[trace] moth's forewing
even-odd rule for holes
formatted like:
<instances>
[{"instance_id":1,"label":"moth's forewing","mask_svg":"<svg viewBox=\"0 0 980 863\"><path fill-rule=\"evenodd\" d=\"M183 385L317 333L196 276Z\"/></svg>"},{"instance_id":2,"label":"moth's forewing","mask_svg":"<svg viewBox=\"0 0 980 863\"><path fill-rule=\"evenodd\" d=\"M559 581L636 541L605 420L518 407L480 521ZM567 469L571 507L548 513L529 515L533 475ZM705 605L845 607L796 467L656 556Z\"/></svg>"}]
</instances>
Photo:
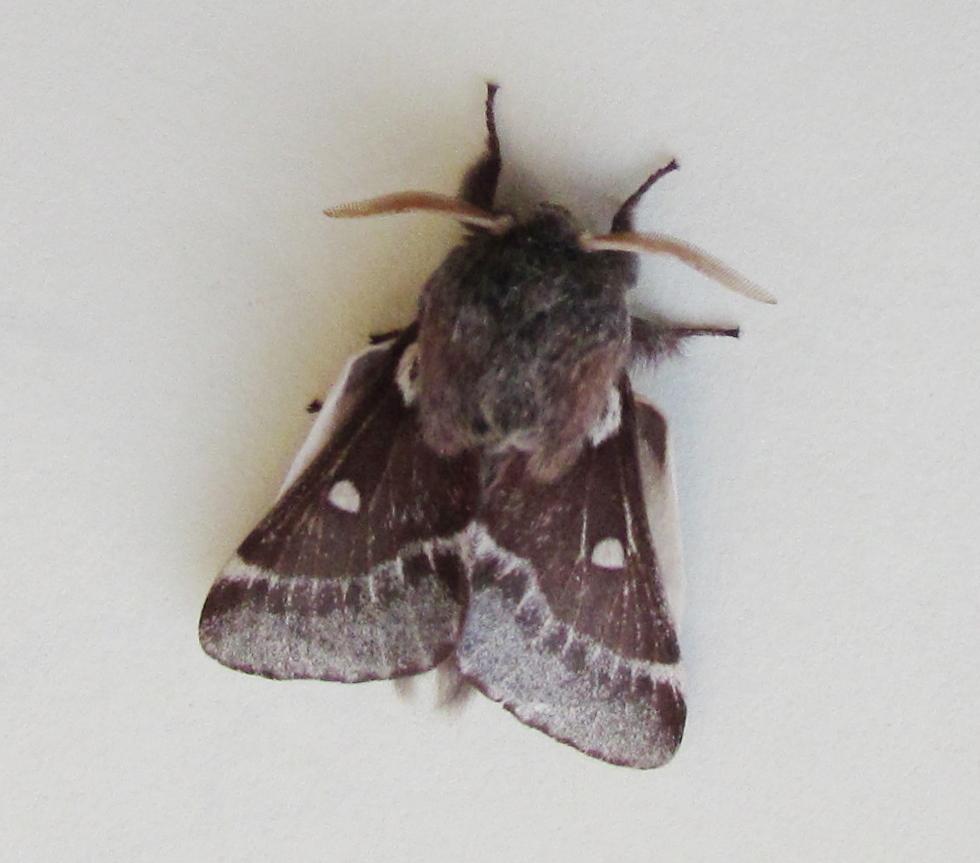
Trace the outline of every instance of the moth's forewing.
<instances>
[{"instance_id":1,"label":"moth's forewing","mask_svg":"<svg viewBox=\"0 0 980 863\"><path fill-rule=\"evenodd\" d=\"M665 512L673 500L663 418L649 405L635 405L628 381L620 386L623 419L617 432L597 446L588 445L574 467L554 484L531 481L520 458L510 459L495 479L468 534L472 592L456 656L463 675L524 722L599 759L636 767L656 767L669 760L681 741L686 713L682 692L675 615L646 512L648 500ZM671 538L668 565L673 579L679 574L679 544ZM643 484L653 482L662 488L645 494Z\"/></svg>"},{"instance_id":2,"label":"moth's forewing","mask_svg":"<svg viewBox=\"0 0 980 863\"><path fill-rule=\"evenodd\" d=\"M349 365L347 374L327 400L325 416L313 431L327 440L315 457L304 447L297 460L309 462L262 522L250 533L214 584L203 608L199 636L206 652L232 668L276 678L314 678L349 682L396 677L430 669L447 657L458 637L465 595L464 572L455 535L470 521L478 496L479 471L475 456L440 459L421 443L414 406L407 405L395 378L399 360L415 335L409 330L390 345L367 350Z\"/></svg>"}]
</instances>

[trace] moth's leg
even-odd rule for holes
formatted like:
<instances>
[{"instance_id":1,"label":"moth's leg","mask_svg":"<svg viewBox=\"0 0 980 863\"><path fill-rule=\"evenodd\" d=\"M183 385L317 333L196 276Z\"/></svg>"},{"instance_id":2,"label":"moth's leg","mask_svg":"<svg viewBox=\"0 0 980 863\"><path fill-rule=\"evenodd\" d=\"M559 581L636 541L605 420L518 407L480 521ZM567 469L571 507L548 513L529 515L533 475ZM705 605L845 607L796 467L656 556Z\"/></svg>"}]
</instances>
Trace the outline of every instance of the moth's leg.
<instances>
[{"instance_id":1,"label":"moth's leg","mask_svg":"<svg viewBox=\"0 0 980 863\"><path fill-rule=\"evenodd\" d=\"M631 317L631 353L633 362L651 362L678 353L682 343L685 339L696 336L722 336L738 338L740 332L738 327L674 325L661 321L635 317Z\"/></svg>"},{"instance_id":2,"label":"moth's leg","mask_svg":"<svg viewBox=\"0 0 980 863\"><path fill-rule=\"evenodd\" d=\"M398 338L406 334L411 330L412 334L410 338L413 339L417 336L418 324L417 320L407 327L399 328L379 333L370 334L368 342L372 345L378 345Z\"/></svg>"},{"instance_id":3,"label":"moth's leg","mask_svg":"<svg viewBox=\"0 0 980 863\"><path fill-rule=\"evenodd\" d=\"M463 677L455 655L453 653L436 668L437 676L437 706L449 712L459 711L473 694L477 691L471 682Z\"/></svg>"},{"instance_id":4,"label":"moth's leg","mask_svg":"<svg viewBox=\"0 0 980 863\"><path fill-rule=\"evenodd\" d=\"M401 328L393 330L387 331L380 333L373 333L369 335L369 343L372 345L377 345L394 339L401 335L404 332L406 328Z\"/></svg>"},{"instance_id":5,"label":"moth's leg","mask_svg":"<svg viewBox=\"0 0 980 863\"><path fill-rule=\"evenodd\" d=\"M469 168L463 181L460 193L462 199L486 211L492 211L502 162L494 115L494 100L498 85L488 82L485 114L487 130L487 142L485 154Z\"/></svg>"},{"instance_id":6,"label":"moth's leg","mask_svg":"<svg viewBox=\"0 0 980 863\"><path fill-rule=\"evenodd\" d=\"M646 192L661 178L679 168L677 161L672 159L668 164L654 172L644 182L620 207L613 219L611 229L613 233L620 233L633 231L633 217L635 209Z\"/></svg>"},{"instance_id":7,"label":"moth's leg","mask_svg":"<svg viewBox=\"0 0 980 863\"><path fill-rule=\"evenodd\" d=\"M675 327L671 327L666 330L670 337L679 340L687 337L704 335L713 336L721 336L738 338L740 334L740 329L736 327L702 326L698 327L684 326L679 326Z\"/></svg>"}]
</instances>

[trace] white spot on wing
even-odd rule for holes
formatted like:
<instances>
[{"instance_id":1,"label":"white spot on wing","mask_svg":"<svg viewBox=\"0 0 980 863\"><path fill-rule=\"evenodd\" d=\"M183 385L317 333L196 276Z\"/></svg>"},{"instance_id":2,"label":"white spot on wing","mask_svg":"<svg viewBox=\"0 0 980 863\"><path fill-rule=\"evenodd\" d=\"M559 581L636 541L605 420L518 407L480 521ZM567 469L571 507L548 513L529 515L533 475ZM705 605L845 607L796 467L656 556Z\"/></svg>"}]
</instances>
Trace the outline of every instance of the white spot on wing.
<instances>
[{"instance_id":1,"label":"white spot on wing","mask_svg":"<svg viewBox=\"0 0 980 863\"><path fill-rule=\"evenodd\" d=\"M605 538L596 544L592 551L591 561L593 565L607 569L619 569L625 566L625 555L623 547L619 540L615 538Z\"/></svg>"},{"instance_id":2,"label":"white spot on wing","mask_svg":"<svg viewBox=\"0 0 980 863\"><path fill-rule=\"evenodd\" d=\"M329 493L328 498L329 502L337 508L350 513L358 513L361 503L360 494L354 485L348 480L341 480L334 484Z\"/></svg>"}]
</instances>

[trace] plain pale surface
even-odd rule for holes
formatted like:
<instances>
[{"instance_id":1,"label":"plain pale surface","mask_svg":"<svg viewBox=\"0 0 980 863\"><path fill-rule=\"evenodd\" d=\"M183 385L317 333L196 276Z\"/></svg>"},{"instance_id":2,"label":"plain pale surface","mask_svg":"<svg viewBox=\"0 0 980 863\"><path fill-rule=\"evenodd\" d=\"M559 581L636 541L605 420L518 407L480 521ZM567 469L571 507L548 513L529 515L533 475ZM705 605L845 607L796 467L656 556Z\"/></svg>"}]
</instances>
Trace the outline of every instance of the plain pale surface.
<instances>
[{"instance_id":1,"label":"plain pale surface","mask_svg":"<svg viewBox=\"0 0 980 863\"><path fill-rule=\"evenodd\" d=\"M8 3L0 15L0 264L0 568L0 856L3 860L454 861L817 861L974 860L980 845L980 476L977 330L980 307L980 19L975 2L535 3L520 2ZM482 143L483 80L502 83L498 110L509 184L571 205L596 229L649 171L676 155L683 167L649 194L640 223L702 245L779 295L770 308L732 296L669 260L648 262L636 300L683 318L743 325L742 341L704 340L638 383L666 409L674 433L689 583L683 644L690 682L688 734L674 763L657 772L633 772L595 762L529 729L480 696L453 712L438 709L432 677L414 686L276 683L223 670L197 648L196 617L215 572L269 503L310 421L304 411L368 334L409 320L420 284L459 231L427 216L330 223L319 210L347 200L414 187L450 192Z\"/></svg>"}]
</instances>

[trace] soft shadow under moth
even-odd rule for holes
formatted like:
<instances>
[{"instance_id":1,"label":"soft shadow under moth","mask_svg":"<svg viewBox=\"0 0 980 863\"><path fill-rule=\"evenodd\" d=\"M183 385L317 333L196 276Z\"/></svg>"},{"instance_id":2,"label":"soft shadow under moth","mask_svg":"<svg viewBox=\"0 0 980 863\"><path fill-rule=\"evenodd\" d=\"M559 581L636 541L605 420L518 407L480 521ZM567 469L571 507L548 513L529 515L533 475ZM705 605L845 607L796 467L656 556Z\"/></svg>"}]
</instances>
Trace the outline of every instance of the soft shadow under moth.
<instances>
[{"instance_id":1,"label":"soft shadow under moth","mask_svg":"<svg viewBox=\"0 0 980 863\"><path fill-rule=\"evenodd\" d=\"M493 207L502 160L492 111L496 86L490 85L486 104L487 150L466 175L458 198L424 192L398 193L325 211L334 218L418 210L441 213L461 221L469 232L424 285L416 321L353 357L326 402L269 515L251 532L218 577L203 606L199 637L206 653L234 669L278 679L310 678L349 682L396 678L426 671L451 658L466 680L528 724L601 760L643 769L669 761L681 741L685 719L677 630L682 571L665 419L632 391L626 370L634 362L664 358L689 336L738 334L737 329L675 325L630 317L625 297L637 280L639 252L670 254L751 299L773 302L767 294L704 252L671 237L634 232L632 213L644 194L675 162L650 176L616 213L609 234L584 234L565 209L545 203L522 219Z\"/></svg>"}]
</instances>

